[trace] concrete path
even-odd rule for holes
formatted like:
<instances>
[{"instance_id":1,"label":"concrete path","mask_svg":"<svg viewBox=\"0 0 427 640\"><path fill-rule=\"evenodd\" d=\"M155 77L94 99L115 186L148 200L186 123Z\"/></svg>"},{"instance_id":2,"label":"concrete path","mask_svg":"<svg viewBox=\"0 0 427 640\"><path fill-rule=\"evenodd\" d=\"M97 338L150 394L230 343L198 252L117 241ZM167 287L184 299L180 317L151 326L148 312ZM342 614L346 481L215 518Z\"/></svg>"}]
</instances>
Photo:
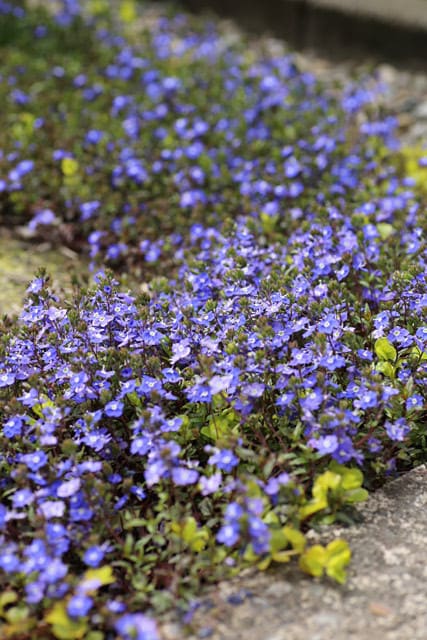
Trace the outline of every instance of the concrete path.
<instances>
[{"instance_id":1,"label":"concrete path","mask_svg":"<svg viewBox=\"0 0 427 640\"><path fill-rule=\"evenodd\" d=\"M361 509L364 522L348 529L336 528L328 531L328 536L343 536L350 542L353 553L348 582L343 587L326 581L307 578L294 569L285 566L265 573L252 574L234 581L221 584L207 593L207 606L200 608L195 618L197 631L193 638L208 638L212 640L427 640L427 471L426 467L419 467L387 485L372 495ZM185 637L174 624L165 628L166 639Z\"/></svg>"},{"instance_id":2,"label":"concrete path","mask_svg":"<svg viewBox=\"0 0 427 640\"><path fill-rule=\"evenodd\" d=\"M193 11L199 12L205 9L210 9L219 15L233 18L243 28L251 31L256 34L267 32L279 38L285 38L292 47L327 51L335 56L347 57L368 52L385 59L407 62L423 61L427 60L427 0L181 0L182 4Z\"/></svg>"},{"instance_id":3,"label":"concrete path","mask_svg":"<svg viewBox=\"0 0 427 640\"><path fill-rule=\"evenodd\" d=\"M297 3L311 5L315 8L320 7L337 10L346 13L351 13L368 17L372 17L380 19L386 22L394 22L411 27L427 29L427 0L318 0L291 0Z\"/></svg>"}]
</instances>

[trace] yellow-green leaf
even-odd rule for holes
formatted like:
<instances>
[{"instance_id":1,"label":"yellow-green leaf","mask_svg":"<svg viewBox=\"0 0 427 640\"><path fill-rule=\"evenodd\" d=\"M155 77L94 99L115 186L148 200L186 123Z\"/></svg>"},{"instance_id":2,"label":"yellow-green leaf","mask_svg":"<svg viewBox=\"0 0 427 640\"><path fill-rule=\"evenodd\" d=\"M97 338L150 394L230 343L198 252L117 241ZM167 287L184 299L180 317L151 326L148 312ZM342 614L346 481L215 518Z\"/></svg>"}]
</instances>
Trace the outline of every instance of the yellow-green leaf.
<instances>
[{"instance_id":1,"label":"yellow-green leaf","mask_svg":"<svg viewBox=\"0 0 427 640\"><path fill-rule=\"evenodd\" d=\"M198 552L202 551L206 546L209 539L209 533L206 527L198 528L197 522L193 517L189 517L183 523L173 522L171 526L172 531L178 535L193 551Z\"/></svg>"},{"instance_id":2,"label":"yellow-green leaf","mask_svg":"<svg viewBox=\"0 0 427 640\"><path fill-rule=\"evenodd\" d=\"M300 557L299 564L301 569L305 572L316 577L320 577L323 573L327 560L327 552L325 548L320 545L314 545L304 552Z\"/></svg>"},{"instance_id":3,"label":"yellow-green leaf","mask_svg":"<svg viewBox=\"0 0 427 640\"><path fill-rule=\"evenodd\" d=\"M272 557L271 556L267 556L266 558L262 560L256 565L259 570L264 571L270 566L272 559Z\"/></svg>"},{"instance_id":4,"label":"yellow-green leaf","mask_svg":"<svg viewBox=\"0 0 427 640\"><path fill-rule=\"evenodd\" d=\"M345 569L349 563L351 558L351 551L347 542L341 539L337 539L326 546L326 571L327 575L341 584L345 582L346 578L346 573Z\"/></svg>"},{"instance_id":5,"label":"yellow-green leaf","mask_svg":"<svg viewBox=\"0 0 427 640\"><path fill-rule=\"evenodd\" d=\"M291 550L280 551L272 554L272 558L274 562L282 563L286 563L290 561L290 560L295 554L295 552Z\"/></svg>"},{"instance_id":6,"label":"yellow-green leaf","mask_svg":"<svg viewBox=\"0 0 427 640\"><path fill-rule=\"evenodd\" d=\"M57 602L51 610L47 614L45 617L45 621L51 624L66 625L70 619L67 613L66 609L66 605L62 602Z\"/></svg>"},{"instance_id":7,"label":"yellow-green leaf","mask_svg":"<svg viewBox=\"0 0 427 640\"><path fill-rule=\"evenodd\" d=\"M87 622L83 620L77 622L70 619L70 623L66 625L52 625L52 632L55 637L59 640L78 640L82 639L85 635L88 628Z\"/></svg>"},{"instance_id":8,"label":"yellow-green leaf","mask_svg":"<svg viewBox=\"0 0 427 640\"><path fill-rule=\"evenodd\" d=\"M103 13L103 12L107 10L107 4L105 0L90 0L89 5L89 11L94 15L99 15Z\"/></svg>"},{"instance_id":9,"label":"yellow-green leaf","mask_svg":"<svg viewBox=\"0 0 427 640\"><path fill-rule=\"evenodd\" d=\"M270 544L270 549L271 553L275 553L282 550L288 546L288 540L283 530L284 529L274 529L269 530L271 531Z\"/></svg>"},{"instance_id":10,"label":"yellow-green leaf","mask_svg":"<svg viewBox=\"0 0 427 640\"><path fill-rule=\"evenodd\" d=\"M299 509L299 514L301 519L305 519L309 517L315 513L324 509L327 508L328 504L327 500L328 499L324 498L319 500L313 500L308 502Z\"/></svg>"},{"instance_id":11,"label":"yellow-green leaf","mask_svg":"<svg viewBox=\"0 0 427 640\"><path fill-rule=\"evenodd\" d=\"M4 608L18 600L18 596L16 592L12 590L6 590L0 594L0 615L3 615L4 611Z\"/></svg>"},{"instance_id":12,"label":"yellow-green leaf","mask_svg":"<svg viewBox=\"0 0 427 640\"><path fill-rule=\"evenodd\" d=\"M368 491L362 488L358 488L358 489L351 490L351 491L345 494L345 501L348 503L353 504L351 503L361 502L365 501L368 497Z\"/></svg>"},{"instance_id":13,"label":"yellow-green leaf","mask_svg":"<svg viewBox=\"0 0 427 640\"><path fill-rule=\"evenodd\" d=\"M380 359L386 361L395 362L397 356L397 352L394 346L390 343L388 339L384 337L381 337L376 340L374 348L377 355Z\"/></svg>"},{"instance_id":14,"label":"yellow-green leaf","mask_svg":"<svg viewBox=\"0 0 427 640\"><path fill-rule=\"evenodd\" d=\"M345 468L344 472L342 476L342 488L345 490L352 490L361 487L363 480L363 474L361 470L356 468Z\"/></svg>"},{"instance_id":15,"label":"yellow-green leaf","mask_svg":"<svg viewBox=\"0 0 427 640\"><path fill-rule=\"evenodd\" d=\"M46 396L42 396L43 402L44 403L38 403L34 405L33 404L32 410L40 417L44 416L43 415L43 410L50 407L51 408L55 407L55 403L48 399L44 400Z\"/></svg>"},{"instance_id":16,"label":"yellow-green leaf","mask_svg":"<svg viewBox=\"0 0 427 640\"><path fill-rule=\"evenodd\" d=\"M197 532L197 522L193 517L189 517L186 521L182 529L182 539L188 543L192 541Z\"/></svg>"},{"instance_id":17,"label":"yellow-green leaf","mask_svg":"<svg viewBox=\"0 0 427 640\"><path fill-rule=\"evenodd\" d=\"M318 476L316 480L315 480L312 493L314 498L318 500L324 500L327 496L328 490L336 490L340 486L341 482L341 476L329 470Z\"/></svg>"},{"instance_id":18,"label":"yellow-green leaf","mask_svg":"<svg viewBox=\"0 0 427 640\"><path fill-rule=\"evenodd\" d=\"M45 621L52 625L52 634L59 640L79 640L84 637L88 627L87 621L84 618L77 621L70 618L67 613L66 608L66 604L63 602L57 602L47 615L45 617Z\"/></svg>"},{"instance_id":19,"label":"yellow-green leaf","mask_svg":"<svg viewBox=\"0 0 427 640\"><path fill-rule=\"evenodd\" d=\"M99 581L101 587L115 582L115 580L111 566L106 565L106 566L100 568L87 570L84 575L84 580L94 580Z\"/></svg>"},{"instance_id":20,"label":"yellow-green leaf","mask_svg":"<svg viewBox=\"0 0 427 640\"><path fill-rule=\"evenodd\" d=\"M294 551L301 553L304 549L306 545L306 539L303 533L289 526L286 526L283 528L283 532L288 541L290 542Z\"/></svg>"},{"instance_id":21,"label":"yellow-green leaf","mask_svg":"<svg viewBox=\"0 0 427 640\"><path fill-rule=\"evenodd\" d=\"M418 186L425 191L426 180L427 176L427 168L420 165L420 159L426 155L425 148L424 150L420 144L419 146L403 147L400 152L404 160L405 168L405 174L415 180Z\"/></svg>"},{"instance_id":22,"label":"yellow-green leaf","mask_svg":"<svg viewBox=\"0 0 427 640\"><path fill-rule=\"evenodd\" d=\"M209 532L204 528L199 530L197 534L194 538L190 544L191 551L198 553L205 549L209 538Z\"/></svg>"},{"instance_id":23,"label":"yellow-green leaf","mask_svg":"<svg viewBox=\"0 0 427 640\"><path fill-rule=\"evenodd\" d=\"M136 7L134 0L122 0L119 12L121 20L125 22L129 23L135 20L137 16Z\"/></svg>"},{"instance_id":24,"label":"yellow-green leaf","mask_svg":"<svg viewBox=\"0 0 427 640\"><path fill-rule=\"evenodd\" d=\"M79 168L79 164L76 160L72 158L67 157L62 159L61 163L61 167L62 171L65 176L72 176L76 174Z\"/></svg>"}]
</instances>

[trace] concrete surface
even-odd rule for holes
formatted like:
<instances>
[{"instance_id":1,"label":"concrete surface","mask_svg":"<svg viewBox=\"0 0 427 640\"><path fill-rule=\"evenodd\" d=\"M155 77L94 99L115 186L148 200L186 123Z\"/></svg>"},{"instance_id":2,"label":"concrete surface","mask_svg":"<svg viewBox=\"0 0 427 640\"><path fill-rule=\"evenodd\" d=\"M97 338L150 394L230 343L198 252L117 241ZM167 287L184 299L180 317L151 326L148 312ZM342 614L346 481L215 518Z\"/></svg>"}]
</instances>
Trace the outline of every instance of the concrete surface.
<instances>
[{"instance_id":1,"label":"concrete surface","mask_svg":"<svg viewBox=\"0 0 427 640\"><path fill-rule=\"evenodd\" d=\"M339 57L353 56L357 53L369 53L378 56L383 60L391 60L406 63L418 60L427 61L427 0L180 0L183 5L193 11L198 12L208 9L224 17L231 17L242 27L259 35L264 32L287 40L291 47L298 49L314 49L322 50Z\"/></svg>"},{"instance_id":2,"label":"concrete surface","mask_svg":"<svg viewBox=\"0 0 427 640\"><path fill-rule=\"evenodd\" d=\"M427 0L292 0L295 2L311 5L315 7L322 7L365 16L378 18L387 22L394 22L418 28L423 28L427 29Z\"/></svg>"}]
</instances>

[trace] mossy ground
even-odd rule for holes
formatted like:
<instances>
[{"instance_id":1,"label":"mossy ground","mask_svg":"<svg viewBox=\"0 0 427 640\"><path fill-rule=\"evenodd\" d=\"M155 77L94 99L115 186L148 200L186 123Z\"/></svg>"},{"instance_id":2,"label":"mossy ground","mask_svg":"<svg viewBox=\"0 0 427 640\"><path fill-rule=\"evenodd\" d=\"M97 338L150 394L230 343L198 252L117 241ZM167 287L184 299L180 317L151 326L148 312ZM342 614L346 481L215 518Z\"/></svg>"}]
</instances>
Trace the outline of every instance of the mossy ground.
<instances>
[{"instance_id":1,"label":"mossy ground","mask_svg":"<svg viewBox=\"0 0 427 640\"><path fill-rule=\"evenodd\" d=\"M68 250L53 249L44 244L34 244L24 241L12 236L4 230L0 230L0 314L16 314L21 310L27 286L37 270L43 267L50 274L56 288L67 290L71 285L71 273L83 275L87 273L87 265L82 257L78 257Z\"/></svg>"}]
</instances>

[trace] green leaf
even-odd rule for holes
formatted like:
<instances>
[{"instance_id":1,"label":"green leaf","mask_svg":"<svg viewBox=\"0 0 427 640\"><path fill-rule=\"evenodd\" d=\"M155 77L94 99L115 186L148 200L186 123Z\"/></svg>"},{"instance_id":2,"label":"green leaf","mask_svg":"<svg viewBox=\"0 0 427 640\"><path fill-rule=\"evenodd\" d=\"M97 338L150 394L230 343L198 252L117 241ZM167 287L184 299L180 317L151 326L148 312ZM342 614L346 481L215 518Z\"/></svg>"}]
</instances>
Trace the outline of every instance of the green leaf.
<instances>
[{"instance_id":1,"label":"green leaf","mask_svg":"<svg viewBox=\"0 0 427 640\"><path fill-rule=\"evenodd\" d=\"M126 397L132 405L138 408L142 407L142 403L141 399L135 391L132 392L128 393L127 392Z\"/></svg>"},{"instance_id":2,"label":"green leaf","mask_svg":"<svg viewBox=\"0 0 427 640\"><path fill-rule=\"evenodd\" d=\"M22 605L18 605L20 606L15 606L10 608L6 611L5 616L8 622L13 624L18 623L24 620L28 617L30 612L29 607Z\"/></svg>"},{"instance_id":3,"label":"green leaf","mask_svg":"<svg viewBox=\"0 0 427 640\"><path fill-rule=\"evenodd\" d=\"M283 550L288 546L288 539L282 529L271 529L270 546L270 552L273 554Z\"/></svg>"},{"instance_id":4,"label":"green leaf","mask_svg":"<svg viewBox=\"0 0 427 640\"><path fill-rule=\"evenodd\" d=\"M269 525L277 525L280 523L278 515L273 511L268 511L263 517L263 522Z\"/></svg>"},{"instance_id":5,"label":"green leaf","mask_svg":"<svg viewBox=\"0 0 427 640\"><path fill-rule=\"evenodd\" d=\"M395 368L391 362L383 361L381 361L376 364L375 369L377 371L382 374L391 379L395 379Z\"/></svg>"},{"instance_id":6,"label":"green leaf","mask_svg":"<svg viewBox=\"0 0 427 640\"><path fill-rule=\"evenodd\" d=\"M389 341L386 337L382 337L376 340L374 348L377 355L380 359L386 361L395 362L397 358L397 352L393 345Z\"/></svg>"},{"instance_id":7,"label":"green leaf","mask_svg":"<svg viewBox=\"0 0 427 640\"><path fill-rule=\"evenodd\" d=\"M84 640L104 640L105 636L103 632L101 631L90 631L86 636Z\"/></svg>"},{"instance_id":8,"label":"green leaf","mask_svg":"<svg viewBox=\"0 0 427 640\"><path fill-rule=\"evenodd\" d=\"M133 519L126 521L125 522L123 527L125 531L133 528L142 527L146 525L146 520L142 518L133 518Z\"/></svg>"},{"instance_id":9,"label":"green leaf","mask_svg":"<svg viewBox=\"0 0 427 640\"><path fill-rule=\"evenodd\" d=\"M243 556L243 558L246 562L253 563L257 561L259 561L259 556L254 552L252 544L249 544L245 549Z\"/></svg>"},{"instance_id":10,"label":"green leaf","mask_svg":"<svg viewBox=\"0 0 427 640\"><path fill-rule=\"evenodd\" d=\"M201 432L204 436L215 442L229 438L232 434L237 435L239 431L240 420L238 414L232 409L227 409L218 414L212 416L209 421L208 425L202 427Z\"/></svg>"},{"instance_id":11,"label":"green leaf","mask_svg":"<svg viewBox=\"0 0 427 640\"><path fill-rule=\"evenodd\" d=\"M416 345L415 347L413 347L411 351L411 355L421 362L427 360L427 352L424 352L420 350Z\"/></svg>"},{"instance_id":12,"label":"green leaf","mask_svg":"<svg viewBox=\"0 0 427 640\"><path fill-rule=\"evenodd\" d=\"M260 217L263 232L267 235L269 235L274 232L278 219L279 219L277 215L271 216L264 212L261 212Z\"/></svg>"},{"instance_id":13,"label":"green leaf","mask_svg":"<svg viewBox=\"0 0 427 640\"><path fill-rule=\"evenodd\" d=\"M358 502L362 502L366 500L367 499L369 494L368 491L362 488L358 488L358 489L353 490L345 494L345 502L350 504Z\"/></svg>"},{"instance_id":14,"label":"green leaf","mask_svg":"<svg viewBox=\"0 0 427 640\"><path fill-rule=\"evenodd\" d=\"M189 517L182 523L176 522L172 522L171 527L172 531L178 535L194 552L199 552L203 550L209 540L209 530L205 527L199 528L196 521L193 517Z\"/></svg>"},{"instance_id":15,"label":"green leaf","mask_svg":"<svg viewBox=\"0 0 427 640\"><path fill-rule=\"evenodd\" d=\"M378 224L377 225L377 229L379 233L382 240L386 240L392 235L396 232L394 228L391 224L387 223L380 223Z\"/></svg>"}]
</instances>

